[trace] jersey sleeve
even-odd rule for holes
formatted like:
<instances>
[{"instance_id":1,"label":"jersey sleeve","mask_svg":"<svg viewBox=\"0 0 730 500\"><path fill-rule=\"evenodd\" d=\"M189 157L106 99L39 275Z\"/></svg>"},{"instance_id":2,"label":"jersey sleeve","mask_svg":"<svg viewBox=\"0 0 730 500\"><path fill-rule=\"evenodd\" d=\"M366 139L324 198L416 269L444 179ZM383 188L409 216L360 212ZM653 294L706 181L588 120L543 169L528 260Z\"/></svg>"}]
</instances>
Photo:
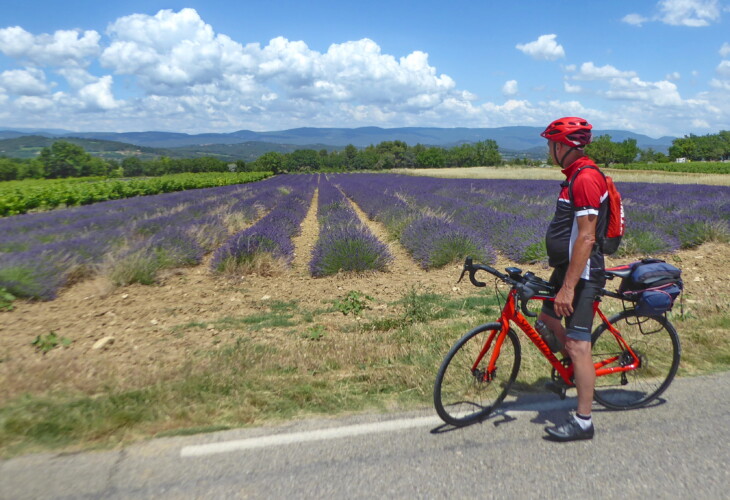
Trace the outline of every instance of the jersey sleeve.
<instances>
[{"instance_id":1,"label":"jersey sleeve","mask_svg":"<svg viewBox=\"0 0 730 500\"><path fill-rule=\"evenodd\" d=\"M593 214L598 215L601 204L608 195L606 181L601 173L591 168L583 171L574 179L572 189L574 210L577 217Z\"/></svg>"}]
</instances>

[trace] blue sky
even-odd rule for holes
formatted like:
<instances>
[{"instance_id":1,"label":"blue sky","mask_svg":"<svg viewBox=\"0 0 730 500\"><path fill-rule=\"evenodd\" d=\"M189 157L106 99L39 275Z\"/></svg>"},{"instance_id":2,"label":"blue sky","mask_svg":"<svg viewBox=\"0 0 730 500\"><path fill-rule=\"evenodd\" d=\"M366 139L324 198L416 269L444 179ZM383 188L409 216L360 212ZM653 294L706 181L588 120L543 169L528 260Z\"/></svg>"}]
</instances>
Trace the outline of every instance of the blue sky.
<instances>
[{"instance_id":1,"label":"blue sky","mask_svg":"<svg viewBox=\"0 0 730 500\"><path fill-rule=\"evenodd\" d=\"M458 127L543 126L561 115L583 116L600 129L625 129L652 136L716 133L730 128L730 0L691 0L576 2L568 0L508 2L484 1L276 1L81 1L0 0L0 127L60 128L77 131L127 131L228 132L243 129L262 131L299 127L420 126Z\"/></svg>"}]
</instances>

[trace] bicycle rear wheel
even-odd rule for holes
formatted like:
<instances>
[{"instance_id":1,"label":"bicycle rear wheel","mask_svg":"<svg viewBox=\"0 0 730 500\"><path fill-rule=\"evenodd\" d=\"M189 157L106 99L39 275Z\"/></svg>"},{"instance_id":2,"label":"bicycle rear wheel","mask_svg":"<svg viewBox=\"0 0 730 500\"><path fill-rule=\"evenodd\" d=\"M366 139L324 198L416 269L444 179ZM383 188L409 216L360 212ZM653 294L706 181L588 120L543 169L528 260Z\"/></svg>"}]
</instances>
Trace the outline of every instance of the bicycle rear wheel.
<instances>
[{"instance_id":1,"label":"bicycle rear wheel","mask_svg":"<svg viewBox=\"0 0 730 500\"><path fill-rule=\"evenodd\" d=\"M458 427L467 425L486 418L504 399L516 377L520 366L521 354L519 341L514 331L510 329L504 339L494 372L489 376L485 373L493 352L501 327L500 323L489 323L478 327L469 332L454 345L444 359L437 375L434 387L434 404L437 412L444 422ZM475 370L471 370L479 354L492 333L495 339Z\"/></svg>"},{"instance_id":2,"label":"bicycle rear wheel","mask_svg":"<svg viewBox=\"0 0 730 500\"><path fill-rule=\"evenodd\" d=\"M641 407L655 399L665 391L675 376L680 362L681 348L676 330L665 316L647 317L638 315L630 309L616 315L609 320L640 359L639 367L634 370L597 377L594 397L597 402L607 408L621 410ZM611 356L618 356L618 361L608 367L624 366L632 362L631 355L621 347L615 337L608 329L606 324L602 323L595 330L592 337L594 359L605 359Z\"/></svg>"}]
</instances>

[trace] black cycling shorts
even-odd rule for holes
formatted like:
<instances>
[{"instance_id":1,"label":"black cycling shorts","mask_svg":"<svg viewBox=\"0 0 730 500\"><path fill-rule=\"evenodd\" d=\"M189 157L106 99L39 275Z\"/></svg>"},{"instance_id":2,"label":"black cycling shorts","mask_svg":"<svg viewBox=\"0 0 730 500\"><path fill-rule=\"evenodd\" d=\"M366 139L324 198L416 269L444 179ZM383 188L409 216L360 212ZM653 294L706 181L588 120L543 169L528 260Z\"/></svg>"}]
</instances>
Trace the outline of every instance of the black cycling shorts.
<instances>
[{"instance_id":1,"label":"black cycling shorts","mask_svg":"<svg viewBox=\"0 0 730 500\"><path fill-rule=\"evenodd\" d=\"M576 286L573 304L573 314L565 318L566 336L572 339L583 341L591 341L591 336L594 313L593 305L596 297L600 295L599 291L605 286L605 279L600 282L580 279ZM554 286L556 290L559 290L563 283L567 269L567 265L555 268L549 280L550 284ZM543 301L542 312L556 319L563 319L555 313L553 301Z\"/></svg>"}]
</instances>

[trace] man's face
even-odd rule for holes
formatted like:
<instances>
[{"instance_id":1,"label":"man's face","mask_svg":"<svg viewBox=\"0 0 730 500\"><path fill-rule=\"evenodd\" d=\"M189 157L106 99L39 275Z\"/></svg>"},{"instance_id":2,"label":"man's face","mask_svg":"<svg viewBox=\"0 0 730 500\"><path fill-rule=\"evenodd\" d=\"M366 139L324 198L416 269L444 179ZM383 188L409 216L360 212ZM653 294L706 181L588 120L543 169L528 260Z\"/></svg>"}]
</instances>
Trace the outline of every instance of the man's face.
<instances>
[{"instance_id":1,"label":"man's face","mask_svg":"<svg viewBox=\"0 0 730 500\"><path fill-rule=\"evenodd\" d=\"M558 159L556 156L560 155L559 151L561 144L555 141L548 140L547 143L549 155L552 160L553 164L559 166Z\"/></svg>"}]
</instances>

